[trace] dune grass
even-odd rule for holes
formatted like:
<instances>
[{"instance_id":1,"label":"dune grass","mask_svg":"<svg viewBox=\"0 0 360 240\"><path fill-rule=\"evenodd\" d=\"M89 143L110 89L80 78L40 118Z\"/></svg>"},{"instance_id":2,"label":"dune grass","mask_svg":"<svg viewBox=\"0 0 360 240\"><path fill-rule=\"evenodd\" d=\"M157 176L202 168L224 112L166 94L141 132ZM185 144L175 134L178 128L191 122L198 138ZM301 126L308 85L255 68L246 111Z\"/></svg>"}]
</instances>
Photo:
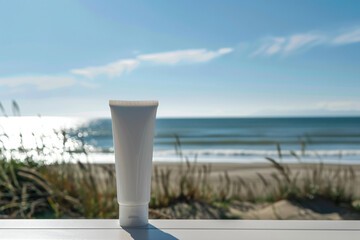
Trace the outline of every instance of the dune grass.
<instances>
[{"instance_id":1,"label":"dune grass","mask_svg":"<svg viewBox=\"0 0 360 240\"><path fill-rule=\"evenodd\" d=\"M270 177L265 177L260 173L256 173L258 180L252 182L244 179L240 176L230 177L227 171L219 175L217 184L211 183L208 180L211 170L211 164L201 164L197 163L196 158L190 162L187 156L182 155L180 139L177 138L175 147L180 158L179 169L179 176L170 182L171 169L166 169L159 172L156 167L153 176L153 185L152 192L154 196L151 203L153 207L159 207L168 205L175 202L182 201L201 200L211 202L227 202L235 200L255 202L273 202L285 199L293 200L306 198L311 199L318 197L324 198L339 203L351 203L360 197L353 192L358 186L356 174L352 166L342 165L335 165L331 167L325 167L321 161L317 164L306 164L301 161L301 156L297 156L294 152L291 153L298 161L302 168L300 169L291 169L292 164L285 164L278 160L266 156L266 160L270 163L274 170ZM280 161L282 157L282 153L279 145L277 146Z\"/></svg>"},{"instance_id":2,"label":"dune grass","mask_svg":"<svg viewBox=\"0 0 360 240\"><path fill-rule=\"evenodd\" d=\"M275 171L268 177L256 172L257 181L248 181L239 176L230 176L226 171L219 174L217 184L208 181L212 171L211 164L201 164L196 161L198 157L191 159L183 154L180 138L176 137L175 151L179 157L178 174L173 177L171 169L154 166L152 179L150 207L155 214L161 215L156 209L173 205L179 203L186 203L190 204L195 201L200 201L223 206L233 201L268 202L273 202L283 199L311 199L319 197L351 206L351 203L358 202L360 197L354 194L358 177L351 166L335 165L330 168L325 168L323 164L306 164L301 162L301 157L292 152L293 157L304 167L299 170L292 169L291 165L282 163L282 154L280 145L277 146L278 152L278 159L266 158ZM47 154L51 154L51 149L45 149L44 144L39 143L36 151L27 149L22 146L12 151L21 151L26 157L20 161L11 154L5 154L10 150L0 147L0 218L116 218L118 214L118 206L116 198L116 190L115 171L113 165L84 164L79 161L75 164L60 160L56 163L48 165L41 161L34 161L34 153L38 159ZM63 141L63 150L76 160L79 153L87 156L87 150L81 142L76 149L68 149L67 141L71 141L64 132L58 132ZM360 209L359 205L353 205L353 209ZM303 152L305 152L305 144L303 143Z\"/></svg>"}]
</instances>

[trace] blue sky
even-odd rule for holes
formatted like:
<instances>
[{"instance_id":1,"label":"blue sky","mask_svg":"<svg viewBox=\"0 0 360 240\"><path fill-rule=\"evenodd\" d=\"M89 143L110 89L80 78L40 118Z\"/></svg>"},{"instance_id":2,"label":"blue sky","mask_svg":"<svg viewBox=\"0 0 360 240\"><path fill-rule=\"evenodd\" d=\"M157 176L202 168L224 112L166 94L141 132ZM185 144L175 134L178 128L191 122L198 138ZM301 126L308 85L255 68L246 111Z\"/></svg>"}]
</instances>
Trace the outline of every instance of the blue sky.
<instances>
[{"instance_id":1,"label":"blue sky","mask_svg":"<svg viewBox=\"0 0 360 240\"><path fill-rule=\"evenodd\" d=\"M140 100L145 99L158 99L160 103L158 115L162 117L253 116L320 116L360 115L360 1L173 1L46 1L0 1L0 101L9 110L12 98L20 104L22 115L45 115L99 117L109 116L108 99Z\"/></svg>"}]
</instances>

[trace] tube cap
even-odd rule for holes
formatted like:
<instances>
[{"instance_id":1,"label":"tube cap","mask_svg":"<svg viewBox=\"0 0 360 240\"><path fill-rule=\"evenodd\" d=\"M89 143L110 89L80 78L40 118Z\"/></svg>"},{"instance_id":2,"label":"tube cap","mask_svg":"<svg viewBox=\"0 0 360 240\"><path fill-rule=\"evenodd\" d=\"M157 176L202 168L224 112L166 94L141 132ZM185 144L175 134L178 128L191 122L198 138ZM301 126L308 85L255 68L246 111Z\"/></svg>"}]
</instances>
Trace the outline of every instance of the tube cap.
<instances>
[{"instance_id":1,"label":"tube cap","mask_svg":"<svg viewBox=\"0 0 360 240\"><path fill-rule=\"evenodd\" d=\"M120 205L119 210L119 215L120 225L123 227L136 227L143 226L148 224L148 205L132 205L134 206L128 205Z\"/></svg>"}]
</instances>

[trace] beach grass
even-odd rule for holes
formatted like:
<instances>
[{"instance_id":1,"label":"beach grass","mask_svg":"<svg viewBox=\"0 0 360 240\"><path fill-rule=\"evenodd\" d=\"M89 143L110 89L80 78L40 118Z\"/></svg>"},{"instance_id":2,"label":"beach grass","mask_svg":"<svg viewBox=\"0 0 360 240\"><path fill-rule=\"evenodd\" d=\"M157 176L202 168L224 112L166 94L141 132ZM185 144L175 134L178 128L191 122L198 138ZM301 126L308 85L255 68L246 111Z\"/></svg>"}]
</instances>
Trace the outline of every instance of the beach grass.
<instances>
[{"instance_id":1,"label":"beach grass","mask_svg":"<svg viewBox=\"0 0 360 240\"><path fill-rule=\"evenodd\" d=\"M176 137L175 150L180 159L173 173L174 169L155 164L153 170L150 206L152 216L163 218L169 217L159 210L179 204L207 204L207 206L225 209L233 202L276 202L282 200L301 201L321 198L347 206L355 211L360 209L358 202L360 198L355 191L358 177L352 166L340 165L326 166L320 162L316 164L306 164L301 161L301 157L292 152L293 157L297 159L302 168L292 169L293 165L281 163L282 154L280 145L277 146L278 152L278 159L266 158L273 168L272 173L267 177L257 171L251 181L240 175L230 175L227 170L219 173L217 182L209 179L214 176L211 164L198 163L196 155L193 160L183 154L180 138ZM7 149L0 149L0 218L116 218L118 214L118 205L116 197L116 187L114 165L82 163L78 160L76 164L63 161L59 161L53 164L46 164L42 161L34 161L30 151L25 159L21 161L4 154ZM87 150L80 144L78 149L69 150L75 158L77 152L87 155ZM63 136L64 150L68 140L65 133L59 133ZM18 150L27 151L24 147L20 146ZM39 148L37 152L42 154L43 149Z\"/></svg>"}]
</instances>

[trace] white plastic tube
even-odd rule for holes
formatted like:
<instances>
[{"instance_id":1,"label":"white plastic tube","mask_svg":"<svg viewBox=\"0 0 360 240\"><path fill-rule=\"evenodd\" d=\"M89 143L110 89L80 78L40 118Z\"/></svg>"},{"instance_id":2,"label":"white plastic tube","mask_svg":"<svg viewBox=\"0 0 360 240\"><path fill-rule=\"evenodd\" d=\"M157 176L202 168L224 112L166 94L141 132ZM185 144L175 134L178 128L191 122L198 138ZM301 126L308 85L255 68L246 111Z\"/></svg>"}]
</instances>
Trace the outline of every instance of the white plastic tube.
<instances>
[{"instance_id":1,"label":"white plastic tube","mask_svg":"<svg viewBox=\"0 0 360 240\"><path fill-rule=\"evenodd\" d=\"M119 211L120 225L124 227L131 227L142 226L148 224L148 206L150 199L151 178L152 168L153 142L156 113L158 105L158 101L124 101L110 100L109 103L111 111L112 121L112 127L114 144L117 188L117 197L119 205Z\"/></svg>"}]
</instances>

